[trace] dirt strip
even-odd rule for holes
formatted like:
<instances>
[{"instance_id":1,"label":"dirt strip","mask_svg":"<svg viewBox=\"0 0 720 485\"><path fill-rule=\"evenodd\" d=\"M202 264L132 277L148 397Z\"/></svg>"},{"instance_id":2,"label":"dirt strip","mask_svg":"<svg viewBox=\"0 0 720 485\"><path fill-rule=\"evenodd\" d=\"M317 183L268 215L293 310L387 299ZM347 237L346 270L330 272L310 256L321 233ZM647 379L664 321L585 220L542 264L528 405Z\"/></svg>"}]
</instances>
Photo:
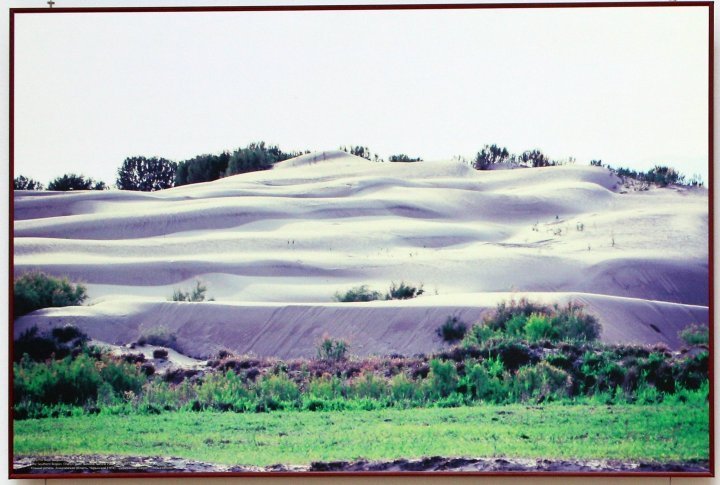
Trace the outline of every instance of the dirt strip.
<instances>
[{"instance_id":1,"label":"dirt strip","mask_svg":"<svg viewBox=\"0 0 720 485\"><path fill-rule=\"evenodd\" d=\"M96 474L185 472L189 473L326 472L484 472L576 472L583 473L606 472L646 473L650 472L683 473L701 473L709 471L709 462L705 460L696 460L685 462L633 462L610 460L568 460L489 458L455 458L433 457L411 460L405 459L383 462L361 460L357 461L314 462L310 465L274 465L265 467L220 465L175 457L144 457L113 455L68 455L56 456L44 455L40 456L16 456L13 461L13 471L17 474L47 474L80 473Z\"/></svg>"}]
</instances>

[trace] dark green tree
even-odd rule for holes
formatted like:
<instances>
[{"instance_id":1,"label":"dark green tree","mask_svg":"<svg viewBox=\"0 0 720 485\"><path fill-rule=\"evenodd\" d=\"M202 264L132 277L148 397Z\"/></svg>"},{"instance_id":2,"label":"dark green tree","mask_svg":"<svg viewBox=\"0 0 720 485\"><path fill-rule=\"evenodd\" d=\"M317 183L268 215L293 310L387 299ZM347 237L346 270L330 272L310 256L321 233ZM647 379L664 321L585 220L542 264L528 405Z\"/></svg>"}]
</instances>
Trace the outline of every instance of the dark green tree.
<instances>
[{"instance_id":1,"label":"dark green tree","mask_svg":"<svg viewBox=\"0 0 720 485\"><path fill-rule=\"evenodd\" d=\"M43 190L43 184L33 179L20 175L14 179L14 190Z\"/></svg>"},{"instance_id":2,"label":"dark green tree","mask_svg":"<svg viewBox=\"0 0 720 485\"><path fill-rule=\"evenodd\" d=\"M276 145L266 145L264 141L257 143L252 143L246 147L237 149L230 155L226 172L227 175L231 175L269 169L276 163L285 160L301 155L303 153L297 152L292 152L288 153L284 152Z\"/></svg>"},{"instance_id":3,"label":"dark green tree","mask_svg":"<svg viewBox=\"0 0 720 485\"><path fill-rule=\"evenodd\" d=\"M412 158L405 154L400 154L396 155L392 155L388 158L389 162L407 162L405 163L413 162L417 162L422 161L422 158L418 157L416 158Z\"/></svg>"},{"instance_id":4,"label":"dark green tree","mask_svg":"<svg viewBox=\"0 0 720 485\"><path fill-rule=\"evenodd\" d=\"M666 166L659 166L657 165L647 172L646 178L648 182L656 183L658 186L664 187L670 184L683 184L685 177L673 168Z\"/></svg>"},{"instance_id":5,"label":"dark green tree","mask_svg":"<svg viewBox=\"0 0 720 485\"><path fill-rule=\"evenodd\" d=\"M539 150L538 149L524 151L518 158L518 161L523 164L530 167L543 167L552 166L556 165L556 162L552 161Z\"/></svg>"},{"instance_id":6,"label":"dark green tree","mask_svg":"<svg viewBox=\"0 0 720 485\"><path fill-rule=\"evenodd\" d=\"M91 178L87 178L82 175L71 173L56 178L49 183L48 190L53 191L63 191L86 190L104 190L108 188L103 181L96 181Z\"/></svg>"},{"instance_id":7,"label":"dark green tree","mask_svg":"<svg viewBox=\"0 0 720 485\"><path fill-rule=\"evenodd\" d=\"M510 155L507 149L503 147L499 147L494 144L492 145L485 145L480 152L478 152L473 163L473 167L478 170L488 170L493 165L505 162L509 160Z\"/></svg>"},{"instance_id":8,"label":"dark green tree","mask_svg":"<svg viewBox=\"0 0 720 485\"><path fill-rule=\"evenodd\" d=\"M155 191L170 188L174 186L177 164L166 159L156 157L148 158L141 156L127 157L118 171L118 175L116 183L117 187L122 190L145 191Z\"/></svg>"},{"instance_id":9,"label":"dark green tree","mask_svg":"<svg viewBox=\"0 0 720 485\"><path fill-rule=\"evenodd\" d=\"M175 185L178 186L195 183L206 182L216 180L222 177L226 174L231 154L228 152L224 152L219 155L209 154L198 155L189 160L183 161L178 164L175 176Z\"/></svg>"}]
</instances>

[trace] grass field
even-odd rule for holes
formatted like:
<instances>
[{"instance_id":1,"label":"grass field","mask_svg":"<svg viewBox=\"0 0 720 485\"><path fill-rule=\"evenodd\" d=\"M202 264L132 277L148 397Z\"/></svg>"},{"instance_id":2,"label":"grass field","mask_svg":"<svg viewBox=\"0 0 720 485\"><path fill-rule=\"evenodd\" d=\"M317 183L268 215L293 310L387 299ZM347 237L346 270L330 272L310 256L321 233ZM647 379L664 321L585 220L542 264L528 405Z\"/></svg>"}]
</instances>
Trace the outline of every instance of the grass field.
<instances>
[{"instance_id":1,"label":"grass field","mask_svg":"<svg viewBox=\"0 0 720 485\"><path fill-rule=\"evenodd\" d=\"M518 405L398 410L323 412L285 412L250 414L203 412L174 412L157 415L135 415L125 416L99 415L15 421L14 450L15 455L110 454L145 456L174 456L208 462L243 465L308 464L313 461L358 460L386 460L432 456L574 459L604 459L661 462L709 459L709 411L707 405L627 405L605 406L552 404L540 406Z\"/></svg>"}]
</instances>

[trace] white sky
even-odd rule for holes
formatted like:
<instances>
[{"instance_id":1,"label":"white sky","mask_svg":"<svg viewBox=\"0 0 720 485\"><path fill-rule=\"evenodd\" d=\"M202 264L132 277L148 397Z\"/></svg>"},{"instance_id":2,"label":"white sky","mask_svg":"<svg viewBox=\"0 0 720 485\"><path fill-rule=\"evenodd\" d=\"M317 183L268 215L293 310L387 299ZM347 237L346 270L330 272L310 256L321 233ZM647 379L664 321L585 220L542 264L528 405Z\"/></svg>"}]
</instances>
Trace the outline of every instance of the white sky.
<instances>
[{"instance_id":1,"label":"white sky","mask_svg":"<svg viewBox=\"0 0 720 485\"><path fill-rule=\"evenodd\" d=\"M575 157L580 165L594 158L612 164L646 169L657 163L672 165L689 175L699 172L707 182L707 13L707 7L626 8L430 11L93 14L16 15L15 172L46 182L62 173L77 172L112 183L124 158L132 155L161 156L178 161L203 153L214 153L262 140L278 144L286 151L336 149L341 145L362 144L385 157L400 152L429 159L471 156L485 143L498 143L516 152L537 147L553 158Z\"/></svg>"}]
</instances>

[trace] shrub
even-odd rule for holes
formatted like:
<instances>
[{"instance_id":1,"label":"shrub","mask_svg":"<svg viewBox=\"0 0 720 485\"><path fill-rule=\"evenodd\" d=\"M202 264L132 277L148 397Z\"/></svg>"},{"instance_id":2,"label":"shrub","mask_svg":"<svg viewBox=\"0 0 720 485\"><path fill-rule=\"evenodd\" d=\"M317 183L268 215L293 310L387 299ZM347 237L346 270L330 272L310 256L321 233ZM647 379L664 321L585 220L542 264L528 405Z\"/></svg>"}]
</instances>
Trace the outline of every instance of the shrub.
<instances>
[{"instance_id":1,"label":"shrub","mask_svg":"<svg viewBox=\"0 0 720 485\"><path fill-rule=\"evenodd\" d=\"M500 302L496 307L494 314L485 319L485 324L494 330L498 330L504 333L507 329L507 323L515 317L528 317L532 314L549 314L550 308L546 306L536 304L531 302L525 298L522 298L518 301L513 299L508 302ZM517 320L512 324L514 332L524 327L524 320L520 319L522 326Z\"/></svg>"},{"instance_id":2,"label":"shrub","mask_svg":"<svg viewBox=\"0 0 720 485\"><path fill-rule=\"evenodd\" d=\"M84 405L89 401L96 402L100 387L105 383L105 393L107 398L107 385L117 394L129 391L139 391L146 378L135 365L115 361L106 357L100 360L96 360L83 351L75 357L68 356L60 360L51 360L44 362L34 362L26 356L13 365L13 384L15 403L30 401L44 405L49 405L61 403L79 405Z\"/></svg>"},{"instance_id":3,"label":"shrub","mask_svg":"<svg viewBox=\"0 0 720 485\"><path fill-rule=\"evenodd\" d=\"M141 335L137 342L138 345L149 345L173 348L177 348L177 339L175 334L171 332L168 328L162 325L161 325L143 330Z\"/></svg>"},{"instance_id":4,"label":"shrub","mask_svg":"<svg viewBox=\"0 0 720 485\"><path fill-rule=\"evenodd\" d=\"M235 372L228 370L225 374L221 373L213 373L206 376L199 386L196 387L197 398L202 408L209 408L222 411L226 411L230 410L238 412L242 412L250 408L251 402L250 394L240 378Z\"/></svg>"},{"instance_id":5,"label":"shrub","mask_svg":"<svg viewBox=\"0 0 720 485\"><path fill-rule=\"evenodd\" d=\"M344 397L347 393L346 388L341 379L335 376L324 375L323 377L310 380L307 386L307 394L314 398L324 400L329 400L338 399Z\"/></svg>"},{"instance_id":6,"label":"shrub","mask_svg":"<svg viewBox=\"0 0 720 485\"><path fill-rule=\"evenodd\" d=\"M34 361L43 361L49 359L54 353L57 358L62 358L69 354L69 349L65 346L59 346L56 340L49 336L39 334L36 325L21 334L19 338L13 342L13 360L18 363L24 355Z\"/></svg>"},{"instance_id":7,"label":"shrub","mask_svg":"<svg viewBox=\"0 0 720 485\"><path fill-rule=\"evenodd\" d=\"M14 279L14 316L17 317L42 308L80 305L87 297L85 286L71 283L67 278L59 279L41 272L31 272Z\"/></svg>"},{"instance_id":8,"label":"shrub","mask_svg":"<svg viewBox=\"0 0 720 485\"><path fill-rule=\"evenodd\" d=\"M536 342L542 340L550 339L553 335L553 327L547 316L536 314L532 314L527 320L524 327L525 334L530 342Z\"/></svg>"},{"instance_id":9,"label":"shrub","mask_svg":"<svg viewBox=\"0 0 720 485\"><path fill-rule=\"evenodd\" d=\"M601 331L601 327L596 317L585 313L582 306L573 302L569 302L565 307L561 308L555 305L551 317L551 322L555 333L554 338L558 340L594 341L598 339Z\"/></svg>"},{"instance_id":10,"label":"shrub","mask_svg":"<svg viewBox=\"0 0 720 485\"><path fill-rule=\"evenodd\" d=\"M388 386L386 381L380 378L378 378L371 372L364 372L360 378L356 379L351 386L351 392L354 397L359 398L373 399L378 400L388 395Z\"/></svg>"},{"instance_id":11,"label":"shrub","mask_svg":"<svg viewBox=\"0 0 720 485\"><path fill-rule=\"evenodd\" d=\"M25 177L21 175L14 179L13 186L14 190L32 190L34 191L43 190L43 184L33 179Z\"/></svg>"},{"instance_id":12,"label":"shrub","mask_svg":"<svg viewBox=\"0 0 720 485\"><path fill-rule=\"evenodd\" d=\"M665 166L656 166L647 173L647 180L660 186L664 187L670 184L681 183L684 181L684 176L680 175L675 169Z\"/></svg>"},{"instance_id":13,"label":"shrub","mask_svg":"<svg viewBox=\"0 0 720 485\"><path fill-rule=\"evenodd\" d=\"M156 359L167 359L167 358L169 354L167 350L165 349L155 349L153 352L153 358Z\"/></svg>"},{"instance_id":14,"label":"shrub","mask_svg":"<svg viewBox=\"0 0 720 485\"><path fill-rule=\"evenodd\" d=\"M531 399L542 401L548 399L555 399L565 397L568 395L571 384L571 380L568 373L545 362L543 362L535 366L526 366L518 370L512 382L512 390L514 398L519 401L525 401Z\"/></svg>"},{"instance_id":15,"label":"shrub","mask_svg":"<svg viewBox=\"0 0 720 485\"><path fill-rule=\"evenodd\" d=\"M348 343L340 339L335 339L325 336L318 346L317 354L319 359L331 361L339 361L345 359L348 348Z\"/></svg>"},{"instance_id":16,"label":"shrub","mask_svg":"<svg viewBox=\"0 0 720 485\"><path fill-rule=\"evenodd\" d=\"M201 407L197 398L197 386L193 385L186 381L179 385L173 386L161 380L157 379L147 383L143 386L138 405L140 412L146 412L151 414L158 410L163 410L168 411L180 409L185 406L190 406L193 402L198 409Z\"/></svg>"},{"instance_id":17,"label":"shrub","mask_svg":"<svg viewBox=\"0 0 720 485\"><path fill-rule=\"evenodd\" d=\"M437 329L437 334L446 342L454 342L463 339L467 331L467 325L456 316L449 316L446 320L444 324Z\"/></svg>"},{"instance_id":18,"label":"shrub","mask_svg":"<svg viewBox=\"0 0 720 485\"><path fill-rule=\"evenodd\" d=\"M340 149L341 150L356 156L364 158L368 160L373 160L377 162L383 161L377 153L372 153L368 147L358 146L351 146L349 147L341 146Z\"/></svg>"},{"instance_id":19,"label":"shrub","mask_svg":"<svg viewBox=\"0 0 720 485\"><path fill-rule=\"evenodd\" d=\"M686 389L694 390L699 388L705 382L707 382L709 371L709 352L705 351L698 354L681 360L675 368L675 376L678 385Z\"/></svg>"},{"instance_id":20,"label":"shrub","mask_svg":"<svg viewBox=\"0 0 720 485\"><path fill-rule=\"evenodd\" d=\"M388 158L389 162L402 162L406 163L417 162L422 161L422 158L418 157L414 158L412 158L405 154L400 154L396 155L392 155Z\"/></svg>"},{"instance_id":21,"label":"shrub","mask_svg":"<svg viewBox=\"0 0 720 485\"><path fill-rule=\"evenodd\" d=\"M441 361L433 358L430 362L430 370L427 379L427 392L430 398L447 397L456 390L458 383L458 375L454 363L450 361Z\"/></svg>"},{"instance_id":22,"label":"shrub","mask_svg":"<svg viewBox=\"0 0 720 485\"><path fill-rule=\"evenodd\" d=\"M465 385L467 394L472 398L495 403L500 403L506 400L508 391L507 386L503 379L503 365L500 359L485 360L481 363L472 363L466 364L465 375L461 381L459 386Z\"/></svg>"},{"instance_id":23,"label":"shrub","mask_svg":"<svg viewBox=\"0 0 720 485\"><path fill-rule=\"evenodd\" d=\"M558 163L550 159L539 150L535 149L525 151L518 157L518 161L526 166L535 168L540 167L556 166Z\"/></svg>"},{"instance_id":24,"label":"shrub","mask_svg":"<svg viewBox=\"0 0 720 485\"><path fill-rule=\"evenodd\" d=\"M684 341L686 345L692 346L697 345L707 345L709 342L709 331L707 327L699 324L691 324L678 333L679 337Z\"/></svg>"},{"instance_id":25,"label":"shrub","mask_svg":"<svg viewBox=\"0 0 720 485\"><path fill-rule=\"evenodd\" d=\"M507 335L515 337L519 337L524 336L525 332L525 327L528 321L528 316L522 314L518 314L511 317L505 324L505 330Z\"/></svg>"},{"instance_id":26,"label":"shrub","mask_svg":"<svg viewBox=\"0 0 720 485\"><path fill-rule=\"evenodd\" d=\"M490 359L499 359L507 370L514 371L521 367L538 361L538 359L531 351L526 344L519 341L502 339L491 339L482 345L479 350Z\"/></svg>"},{"instance_id":27,"label":"shrub","mask_svg":"<svg viewBox=\"0 0 720 485\"><path fill-rule=\"evenodd\" d=\"M297 400L300 394L297 385L284 374L263 377L258 386L258 395L262 398L272 399L284 403L291 402Z\"/></svg>"},{"instance_id":28,"label":"shrub","mask_svg":"<svg viewBox=\"0 0 720 485\"><path fill-rule=\"evenodd\" d=\"M66 343L72 340L76 340L87 341L87 337L78 327L69 324L62 327L56 327L52 329L51 334L54 339L61 343Z\"/></svg>"},{"instance_id":29,"label":"shrub","mask_svg":"<svg viewBox=\"0 0 720 485\"><path fill-rule=\"evenodd\" d=\"M490 326L483 322L478 324L474 324L466 334L462 342L465 347L476 347L493 338L500 338L501 336L499 332L490 328Z\"/></svg>"},{"instance_id":30,"label":"shrub","mask_svg":"<svg viewBox=\"0 0 720 485\"><path fill-rule=\"evenodd\" d=\"M390 287L385 296L385 300L401 300L414 298L423 294L424 292L422 285L420 287L416 287L410 284L406 284L403 280L398 286L395 282L392 282Z\"/></svg>"},{"instance_id":31,"label":"shrub","mask_svg":"<svg viewBox=\"0 0 720 485\"><path fill-rule=\"evenodd\" d=\"M395 402L412 402L421 397L421 393L420 386L415 382L409 379L403 372L393 377L390 383L390 394Z\"/></svg>"},{"instance_id":32,"label":"shrub","mask_svg":"<svg viewBox=\"0 0 720 485\"><path fill-rule=\"evenodd\" d=\"M379 292L369 290L367 285L363 285L361 286L352 288L346 291L344 294L336 293L334 299L339 302L364 302L378 300L382 297Z\"/></svg>"},{"instance_id":33,"label":"shrub","mask_svg":"<svg viewBox=\"0 0 720 485\"><path fill-rule=\"evenodd\" d=\"M687 185L692 186L703 185L699 178L694 177L686 184L685 180L685 176L672 167L657 165L647 172L639 172L635 170L626 168L617 168L606 166L611 172L624 179L631 179L649 184L653 183L659 186L664 187L671 184Z\"/></svg>"},{"instance_id":34,"label":"shrub","mask_svg":"<svg viewBox=\"0 0 720 485\"><path fill-rule=\"evenodd\" d=\"M180 289L175 289L172 297L172 301L200 302L205 301L207 289L208 288L199 281L196 281L195 287L191 290L185 292Z\"/></svg>"},{"instance_id":35,"label":"shrub","mask_svg":"<svg viewBox=\"0 0 720 485\"><path fill-rule=\"evenodd\" d=\"M570 301L564 308L557 305L550 307L533 303L524 298L518 301L512 300L508 303L504 302L499 303L494 314L486 318L483 323L486 329L478 328L475 332L482 332L484 337L488 337L494 334L498 336L524 337L532 341L545 339L555 342L562 340L578 341L595 341L600 335L600 326L598 320L593 316L584 313L583 307Z\"/></svg>"}]
</instances>

